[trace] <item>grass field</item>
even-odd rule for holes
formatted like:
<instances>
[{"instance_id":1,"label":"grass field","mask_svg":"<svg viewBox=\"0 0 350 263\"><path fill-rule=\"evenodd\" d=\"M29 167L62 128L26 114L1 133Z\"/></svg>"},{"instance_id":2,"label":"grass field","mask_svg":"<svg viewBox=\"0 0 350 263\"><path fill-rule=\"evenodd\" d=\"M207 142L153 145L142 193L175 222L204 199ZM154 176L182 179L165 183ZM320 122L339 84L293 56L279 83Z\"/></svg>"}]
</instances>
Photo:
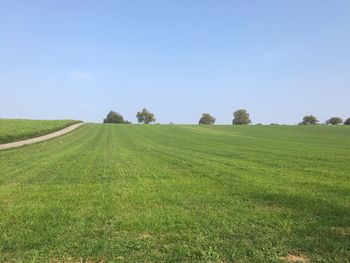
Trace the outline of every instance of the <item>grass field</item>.
<instances>
[{"instance_id":1,"label":"grass field","mask_svg":"<svg viewBox=\"0 0 350 263\"><path fill-rule=\"evenodd\" d=\"M16 141L35 137L43 135L62 129L80 121L72 120L34 120L12 119L0 119L0 144L12 142Z\"/></svg>"},{"instance_id":2,"label":"grass field","mask_svg":"<svg viewBox=\"0 0 350 263\"><path fill-rule=\"evenodd\" d=\"M107 262L177 262L181 261L212 262L283 262L282 257L296 256L316 262L350 262L350 127L307 126L195 126L161 125L98 125L88 124L67 135L45 142L12 150L0 151L0 261L11 262L41 262L57 260L76 261L83 260L103 260Z\"/></svg>"}]
</instances>

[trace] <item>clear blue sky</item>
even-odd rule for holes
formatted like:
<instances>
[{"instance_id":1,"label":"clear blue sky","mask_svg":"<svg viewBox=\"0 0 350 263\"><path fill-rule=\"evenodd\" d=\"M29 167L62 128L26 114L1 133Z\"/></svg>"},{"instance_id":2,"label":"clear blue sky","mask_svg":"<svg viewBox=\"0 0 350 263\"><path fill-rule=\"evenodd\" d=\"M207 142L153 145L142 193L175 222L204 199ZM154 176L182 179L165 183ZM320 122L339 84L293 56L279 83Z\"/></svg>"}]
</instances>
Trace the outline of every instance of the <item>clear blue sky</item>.
<instances>
[{"instance_id":1,"label":"clear blue sky","mask_svg":"<svg viewBox=\"0 0 350 263\"><path fill-rule=\"evenodd\" d=\"M145 106L154 113L160 123L196 123L203 112L214 114L218 123L231 123L233 110L244 108L251 114L253 122L269 123L273 122L293 124L299 122L305 114L314 114L322 121L331 116L350 117L350 0L278 0L272 1L234 0L185 0L63 1L0 0L0 117L51 119L72 118L87 121L100 122L110 110L118 111L131 121L136 122L135 113Z\"/></svg>"}]
</instances>

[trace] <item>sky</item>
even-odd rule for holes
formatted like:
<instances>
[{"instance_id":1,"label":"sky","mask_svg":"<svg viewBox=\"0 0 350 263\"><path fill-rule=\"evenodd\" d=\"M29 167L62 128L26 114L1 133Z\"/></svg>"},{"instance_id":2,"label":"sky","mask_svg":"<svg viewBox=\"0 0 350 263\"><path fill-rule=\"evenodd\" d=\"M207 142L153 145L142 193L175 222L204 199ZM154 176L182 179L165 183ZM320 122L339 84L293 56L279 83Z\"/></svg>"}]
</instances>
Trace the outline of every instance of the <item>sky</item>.
<instances>
[{"instance_id":1,"label":"sky","mask_svg":"<svg viewBox=\"0 0 350 263\"><path fill-rule=\"evenodd\" d=\"M128 121L136 122L136 112L145 107L155 114L157 122L183 124L197 123L202 113L211 113L219 124L231 124L233 111L245 108L250 114L253 123L270 123L293 124L300 122L305 114L314 114L322 123L331 116L350 117L350 0L342 0L154 0L92 1L86 0L34 1L0 0L0 118L65 119L78 119L89 122L101 122L110 110L120 112Z\"/></svg>"}]
</instances>

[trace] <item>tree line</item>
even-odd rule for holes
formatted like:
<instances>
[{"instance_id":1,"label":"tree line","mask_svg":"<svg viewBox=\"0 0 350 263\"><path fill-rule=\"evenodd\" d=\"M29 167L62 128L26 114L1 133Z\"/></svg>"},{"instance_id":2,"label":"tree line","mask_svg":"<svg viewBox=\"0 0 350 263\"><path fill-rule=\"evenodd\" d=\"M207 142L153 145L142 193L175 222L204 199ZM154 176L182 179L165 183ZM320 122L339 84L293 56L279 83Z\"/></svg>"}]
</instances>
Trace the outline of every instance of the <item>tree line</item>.
<instances>
[{"instance_id":1,"label":"tree line","mask_svg":"<svg viewBox=\"0 0 350 263\"><path fill-rule=\"evenodd\" d=\"M346 125L350 125L350 118L347 118L344 122L342 118L338 117L332 117L328 119L327 119L325 123L325 124L330 125L338 125L342 124ZM299 125L316 125L320 123L316 116L311 115L307 115L303 118L302 122L299 123Z\"/></svg>"},{"instance_id":2,"label":"tree line","mask_svg":"<svg viewBox=\"0 0 350 263\"><path fill-rule=\"evenodd\" d=\"M233 113L233 117L232 124L235 125L247 125L252 124L249 113L244 109L239 109ZM154 114L145 108L144 107L141 111L137 112L136 117L139 123L148 124L157 122ZM124 120L123 116L119 113L111 110L103 121L103 123L127 124L131 124L131 122L127 120ZM211 114L207 113L203 113L198 122L201 125L211 125L215 124L216 119ZM350 125L350 117L343 121L343 119L339 117L332 117L325 121L327 125L340 125L338 124ZM315 125L319 124L319 120L315 116L311 115L306 115L303 119L298 125Z\"/></svg>"},{"instance_id":3,"label":"tree line","mask_svg":"<svg viewBox=\"0 0 350 263\"><path fill-rule=\"evenodd\" d=\"M153 123L157 120L156 119L153 113L152 113L145 108L143 108L142 111L138 112L137 111L136 117L138 121L138 123L142 123L147 124ZM110 111L107 115L105 119L104 118L103 123L125 124L131 124L131 122L124 120L123 116L119 113L114 111Z\"/></svg>"}]
</instances>

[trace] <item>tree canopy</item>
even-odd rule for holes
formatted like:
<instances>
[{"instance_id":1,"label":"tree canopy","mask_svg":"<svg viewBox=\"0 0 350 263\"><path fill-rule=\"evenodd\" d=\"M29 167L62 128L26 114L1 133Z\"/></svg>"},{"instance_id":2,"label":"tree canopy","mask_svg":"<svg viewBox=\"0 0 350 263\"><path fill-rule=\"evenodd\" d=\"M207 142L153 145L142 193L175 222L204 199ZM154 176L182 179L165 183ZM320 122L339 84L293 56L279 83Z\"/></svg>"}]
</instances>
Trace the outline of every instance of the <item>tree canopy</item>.
<instances>
[{"instance_id":1,"label":"tree canopy","mask_svg":"<svg viewBox=\"0 0 350 263\"><path fill-rule=\"evenodd\" d=\"M210 125L215 123L216 119L208 113L203 113L202 116L199 121L199 124L203 124Z\"/></svg>"},{"instance_id":2,"label":"tree canopy","mask_svg":"<svg viewBox=\"0 0 350 263\"><path fill-rule=\"evenodd\" d=\"M141 112L137 112L136 118L137 117L139 123L141 123L148 124L156 121L156 119L153 113L152 113L145 108L143 108Z\"/></svg>"},{"instance_id":3,"label":"tree canopy","mask_svg":"<svg viewBox=\"0 0 350 263\"><path fill-rule=\"evenodd\" d=\"M326 121L326 124L329 125L329 124L334 125L338 125L342 123L344 121L339 117L332 117Z\"/></svg>"},{"instance_id":4,"label":"tree canopy","mask_svg":"<svg viewBox=\"0 0 350 263\"><path fill-rule=\"evenodd\" d=\"M233 114L234 120L233 118L232 124L237 125L244 125L251 124L251 119L250 121L249 113L244 109L240 109L236 111Z\"/></svg>"},{"instance_id":5,"label":"tree canopy","mask_svg":"<svg viewBox=\"0 0 350 263\"><path fill-rule=\"evenodd\" d=\"M110 111L107 115L107 116L103 121L103 123L108 123L123 124L130 123L129 121L125 121L122 115L119 113L112 111Z\"/></svg>"},{"instance_id":6,"label":"tree canopy","mask_svg":"<svg viewBox=\"0 0 350 263\"><path fill-rule=\"evenodd\" d=\"M315 116L311 115L307 115L305 116L304 116L303 120L300 124L299 122L299 125L316 125L319 121Z\"/></svg>"},{"instance_id":7,"label":"tree canopy","mask_svg":"<svg viewBox=\"0 0 350 263\"><path fill-rule=\"evenodd\" d=\"M350 125L350 117L348 118L344 121L344 125Z\"/></svg>"}]
</instances>

